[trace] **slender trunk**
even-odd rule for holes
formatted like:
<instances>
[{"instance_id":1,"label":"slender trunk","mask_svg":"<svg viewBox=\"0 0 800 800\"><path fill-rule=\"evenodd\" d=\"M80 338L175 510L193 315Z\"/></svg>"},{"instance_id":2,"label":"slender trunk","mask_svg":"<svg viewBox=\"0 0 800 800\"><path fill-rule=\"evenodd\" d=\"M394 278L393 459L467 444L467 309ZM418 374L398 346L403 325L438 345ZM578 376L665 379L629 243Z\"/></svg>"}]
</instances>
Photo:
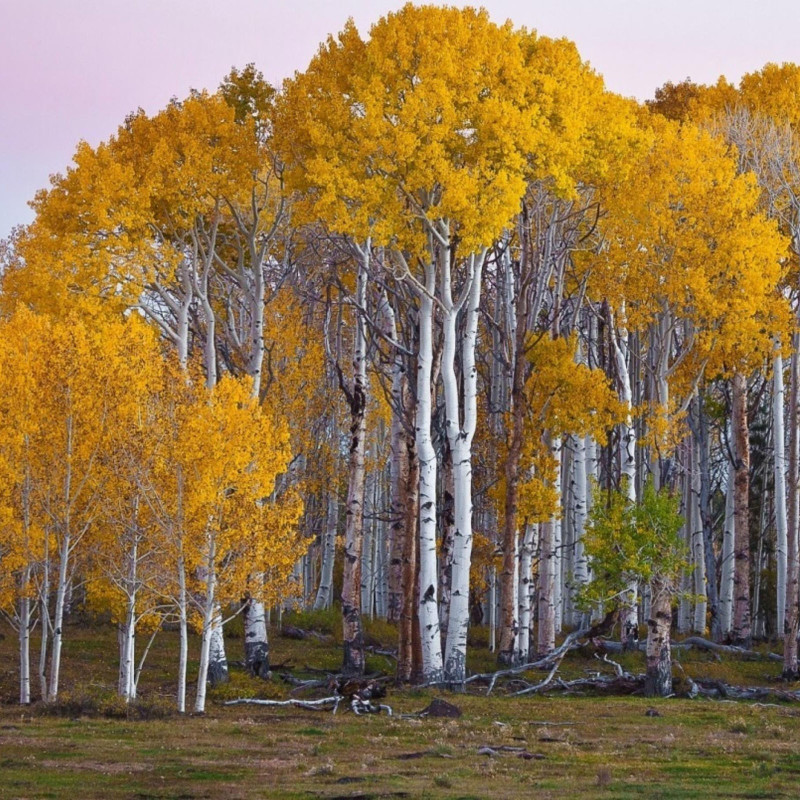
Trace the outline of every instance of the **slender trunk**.
<instances>
[{"instance_id":1,"label":"slender trunk","mask_svg":"<svg viewBox=\"0 0 800 800\"><path fill-rule=\"evenodd\" d=\"M217 612L215 569L216 552L214 534L207 532L207 559L205 567L205 592L200 654L195 705L194 709L196 713L204 713L205 708L207 685L209 678L213 634Z\"/></svg>"},{"instance_id":2,"label":"slender trunk","mask_svg":"<svg viewBox=\"0 0 800 800\"><path fill-rule=\"evenodd\" d=\"M360 605L362 616L370 616L373 559L372 561L374 543L374 525L372 521L363 525L360 578ZM374 498L375 480L375 472L366 475L364 500L365 506L365 514L374 520L375 510Z\"/></svg>"},{"instance_id":3,"label":"slender trunk","mask_svg":"<svg viewBox=\"0 0 800 800\"><path fill-rule=\"evenodd\" d=\"M402 352L396 347L389 369L391 378L391 410L389 480L389 493L388 558L388 567L384 565L386 576L385 594L386 598L386 617L389 622L400 622L403 605L403 587L402 583L404 536L406 515L405 502L407 495L407 464L406 422L412 421L409 415L409 386ZM385 293L380 298L379 313L383 321L384 331L392 342L398 342L398 330L395 312Z\"/></svg>"},{"instance_id":4,"label":"slender trunk","mask_svg":"<svg viewBox=\"0 0 800 800\"><path fill-rule=\"evenodd\" d=\"M555 611L554 604L555 598L556 564L554 548L555 544L554 528L555 518L551 517L540 525L540 545L538 591L537 605L538 611L537 652L538 656L544 656L553 650L555 646ZM544 436L545 446L554 454L559 446L558 439L548 431Z\"/></svg>"},{"instance_id":5,"label":"slender trunk","mask_svg":"<svg viewBox=\"0 0 800 800\"><path fill-rule=\"evenodd\" d=\"M443 646L446 642L452 589L453 551L456 533L454 507L453 455L448 446L443 454L442 473L442 498L440 515L442 531L439 565L439 602L440 630Z\"/></svg>"},{"instance_id":6,"label":"slender trunk","mask_svg":"<svg viewBox=\"0 0 800 800\"><path fill-rule=\"evenodd\" d=\"M573 437L573 559L573 586L571 590L574 598L589 581L588 568L588 562L584 547L584 537L588 508L588 497L589 493L587 477L586 460L586 437ZM573 614L572 624L578 624L577 615Z\"/></svg>"},{"instance_id":7,"label":"slender trunk","mask_svg":"<svg viewBox=\"0 0 800 800\"><path fill-rule=\"evenodd\" d=\"M186 695L188 652L188 623L186 577L185 566L182 554L178 560L178 570L179 590L178 603L179 625L179 657L177 699L177 709L179 713L185 713L186 707Z\"/></svg>"},{"instance_id":8,"label":"slender trunk","mask_svg":"<svg viewBox=\"0 0 800 800\"><path fill-rule=\"evenodd\" d=\"M321 571L320 580L313 608L318 610L330 607L333 585L333 578L339 507L338 493L334 482L333 486L329 487L327 495L326 524L323 539Z\"/></svg>"},{"instance_id":9,"label":"slender trunk","mask_svg":"<svg viewBox=\"0 0 800 800\"><path fill-rule=\"evenodd\" d=\"M50 679L47 694L47 702L53 702L57 700L59 685L61 654L63 635L64 605L68 580L68 561L70 552L71 536L65 531L62 536L59 557L59 569L53 620L53 632L51 650Z\"/></svg>"},{"instance_id":10,"label":"slender trunk","mask_svg":"<svg viewBox=\"0 0 800 800\"><path fill-rule=\"evenodd\" d=\"M120 639L120 655L118 693L128 702L135 698L135 635L136 617L138 550L137 542L134 538L131 551L126 556L128 561L127 588L127 598L125 620L119 625Z\"/></svg>"},{"instance_id":11,"label":"slender trunk","mask_svg":"<svg viewBox=\"0 0 800 800\"><path fill-rule=\"evenodd\" d=\"M366 409L368 385L366 375L366 333L363 313L357 312L353 362L353 385L348 397L351 413L347 504L346 511L343 582L341 599L342 603L343 637L343 673L359 675L364 673L365 658L361 614L361 574L364 528L366 429ZM365 309L367 277L369 264L370 242L367 240L358 263L356 301L359 309Z\"/></svg>"},{"instance_id":12,"label":"slender trunk","mask_svg":"<svg viewBox=\"0 0 800 800\"><path fill-rule=\"evenodd\" d=\"M636 484L637 472L636 449L636 435L632 418L633 398L632 383L629 365L630 348L624 307L619 314L620 322L617 330L611 329L611 335L620 388L620 397L626 409L625 419L619 426L620 451L619 456L622 488L629 502L633 505L637 502L637 489ZM620 610L620 639L623 649L627 650L634 645L638 638L638 616L637 612L638 584L637 580L631 580L628 585Z\"/></svg>"},{"instance_id":13,"label":"slender trunk","mask_svg":"<svg viewBox=\"0 0 800 800\"><path fill-rule=\"evenodd\" d=\"M784 626L784 657L783 676L794 681L798 676L798 582L800 578L800 555L798 551L798 534L800 511L800 358L797 351L800 346L800 338L796 334L793 338L793 350L791 361L789 423L788 490L787 537L787 569L786 606Z\"/></svg>"},{"instance_id":14,"label":"slender trunk","mask_svg":"<svg viewBox=\"0 0 800 800\"><path fill-rule=\"evenodd\" d=\"M397 680L402 683L411 682L422 665L415 663L415 628L419 628L416 591L418 562L417 555L418 498L419 482L419 461L416 456L416 447L413 437L406 435L400 475L403 493L401 504L404 511L404 517L395 533L402 545L401 560L401 581L402 595L398 630L399 638L397 674Z\"/></svg>"},{"instance_id":15,"label":"slender trunk","mask_svg":"<svg viewBox=\"0 0 800 800\"><path fill-rule=\"evenodd\" d=\"M449 351L450 337L455 348L455 319L450 327L449 319L445 319L445 341L442 364L447 423L447 434L453 459L454 510L455 526L452 565L452 589L446 645L445 672L446 680L452 685L462 685L466 677L466 652L469 621L469 579L473 538L472 523L472 442L477 426L477 367L475 362L483 262L486 257L485 252L470 256L472 280L466 303L466 315L461 344L461 357L463 396L463 422L459 423L458 389L454 369L454 350L450 358Z\"/></svg>"},{"instance_id":16,"label":"slender trunk","mask_svg":"<svg viewBox=\"0 0 800 800\"><path fill-rule=\"evenodd\" d=\"M206 384L209 389L213 389L217 385L218 378L215 327L216 321L213 309L207 296L203 296L202 306L204 319L206 324L205 337L203 344L204 365L206 374Z\"/></svg>"},{"instance_id":17,"label":"slender trunk","mask_svg":"<svg viewBox=\"0 0 800 800\"><path fill-rule=\"evenodd\" d=\"M775 519L776 533L776 564L777 570L776 579L777 597L776 629L779 637L783 637L786 607L787 587L787 548L786 467L784 445L785 428L784 423L784 397L783 360L778 349L773 362L773 424L774 468Z\"/></svg>"},{"instance_id":18,"label":"slender trunk","mask_svg":"<svg viewBox=\"0 0 800 800\"><path fill-rule=\"evenodd\" d=\"M728 461L728 473L726 495L725 513L721 559L720 596L720 630L723 637L728 636L731 632L733 617L734 578L734 543L736 522L734 512L735 453L733 455L734 461Z\"/></svg>"},{"instance_id":19,"label":"slender trunk","mask_svg":"<svg viewBox=\"0 0 800 800\"><path fill-rule=\"evenodd\" d=\"M251 244L250 248L253 265L253 272L252 291L247 293L250 305L251 325L250 335L251 345L247 371L253 380L253 397L259 397L261 390L264 353L264 322L265 288L263 260L258 256L258 249L251 237Z\"/></svg>"},{"instance_id":20,"label":"slender trunk","mask_svg":"<svg viewBox=\"0 0 800 800\"><path fill-rule=\"evenodd\" d=\"M553 542L553 599L552 604L554 617L553 624L555 634L559 634L562 630L563 620L564 591L563 576L563 525L562 521L563 513L562 477L563 465L563 443L560 435L553 441L552 454L556 463L554 488L558 503L557 511L552 520Z\"/></svg>"},{"instance_id":21,"label":"slender trunk","mask_svg":"<svg viewBox=\"0 0 800 800\"><path fill-rule=\"evenodd\" d=\"M399 622L403 613L404 599L404 554L407 546L408 528L408 513L406 505L409 499L408 474L409 470L407 438L401 421L399 409L394 409L391 436L390 497L389 560L387 594L387 618L389 622ZM404 398L406 393L399 388L397 398ZM412 528L416 530L416 522Z\"/></svg>"},{"instance_id":22,"label":"slender trunk","mask_svg":"<svg viewBox=\"0 0 800 800\"><path fill-rule=\"evenodd\" d=\"M500 576L501 617L498 662L504 665L513 663L518 647L517 638L520 623L516 615L517 599L514 589L518 564L516 557L516 544L518 537L518 526L520 465L524 436L526 405L525 387L527 359L523 356L527 329L528 292L524 291L517 300L519 311L514 332L514 351L517 355L514 359L510 395L510 429L507 435L507 452L503 467L505 482L505 503L502 534L503 560Z\"/></svg>"},{"instance_id":23,"label":"slender trunk","mask_svg":"<svg viewBox=\"0 0 800 800\"><path fill-rule=\"evenodd\" d=\"M749 523L749 434L747 414L747 381L743 373L737 372L732 379L733 406L732 411L732 422L736 451L736 464L734 486L734 505L735 527L734 554L734 603L732 639L735 644L749 648L751 643L750 580Z\"/></svg>"},{"instance_id":24,"label":"slender trunk","mask_svg":"<svg viewBox=\"0 0 800 800\"><path fill-rule=\"evenodd\" d=\"M49 638L51 628L49 610L49 589L50 571L49 542L49 531L45 528L45 537L44 556L42 566L42 575L39 599L39 607L41 636L38 669L41 699L47 702L47 679L46 668Z\"/></svg>"},{"instance_id":25,"label":"slender trunk","mask_svg":"<svg viewBox=\"0 0 800 800\"><path fill-rule=\"evenodd\" d=\"M29 704L31 700L30 681L30 598L24 593L18 602L19 646L19 654L20 674L19 678L20 688L20 704L25 705ZM30 568L26 566L23 570L23 577L21 582L24 592L28 588Z\"/></svg>"},{"instance_id":26,"label":"slender trunk","mask_svg":"<svg viewBox=\"0 0 800 800\"><path fill-rule=\"evenodd\" d=\"M689 632L691 623L690 616L690 599L693 589L691 578L692 550L692 527L693 523L692 504L691 443L684 440L678 448L683 457L683 468L678 479L681 483L680 494L682 501L682 515L684 522L681 529L681 536L685 551L688 555L688 563L681 569L679 579L680 595L677 614L677 633L683 636Z\"/></svg>"},{"instance_id":27,"label":"slender trunk","mask_svg":"<svg viewBox=\"0 0 800 800\"><path fill-rule=\"evenodd\" d=\"M710 442L708 416L705 411L703 395L699 393L697 407L697 441L699 460L699 473L700 485L699 510L703 544L703 555L705 562L705 589L710 620L711 637L715 641L720 641L722 637L717 578L717 564L714 549L714 536L711 507Z\"/></svg>"},{"instance_id":28,"label":"slender trunk","mask_svg":"<svg viewBox=\"0 0 800 800\"><path fill-rule=\"evenodd\" d=\"M708 606L706 592L706 577L703 526L700 511L701 478L700 473L699 455L700 443L693 438L692 449L691 496L691 511L690 518L692 522L691 534L692 538L692 557L694 565L693 573L695 601L693 624L694 631L704 634L706 629L706 620Z\"/></svg>"},{"instance_id":29,"label":"slender trunk","mask_svg":"<svg viewBox=\"0 0 800 800\"><path fill-rule=\"evenodd\" d=\"M120 656L118 686L118 694L128 702L135 699L135 600L132 596L128 601L125 618L118 626L118 633Z\"/></svg>"},{"instance_id":30,"label":"slender trunk","mask_svg":"<svg viewBox=\"0 0 800 800\"><path fill-rule=\"evenodd\" d=\"M431 383L433 367L433 294L435 287L435 270L432 264L426 266L426 293L420 296L419 327L419 347L417 371L417 405L415 423L417 452L419 464L419 622L422 663L422 681L428 683L439 683L443 677L443 665L438 613L436 532L437 514L437 460L432 438L432 388Z\"/></svg>"},{"instance_id":31,"label":"slender trunk","mask_svg":"<svg viewBox=\"0 0 800 800\"><path fill-rule=\"evenodd\" d=\"M530 657L532 618L534 597L533 593L532 570L533 557L536 549L536 525L527 522L524 531L519 562L518 607L519 630L516 659L517 663L526 663Z\"/></svg>"}]
</instances>

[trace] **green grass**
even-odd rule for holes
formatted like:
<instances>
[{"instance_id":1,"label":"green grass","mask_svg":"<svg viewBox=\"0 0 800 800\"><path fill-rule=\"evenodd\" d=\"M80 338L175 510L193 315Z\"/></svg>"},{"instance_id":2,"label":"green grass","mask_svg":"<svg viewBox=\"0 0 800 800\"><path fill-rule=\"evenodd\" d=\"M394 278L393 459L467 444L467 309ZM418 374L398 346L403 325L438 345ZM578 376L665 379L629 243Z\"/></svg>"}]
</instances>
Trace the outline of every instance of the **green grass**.
<instances>
[{"instance_id":1,"label":"green grass","mask_svg":"<svg viewBox=\"0 0 800 800\"><path fill-rule=\"evenodd\" d=\"M226 707L220 703L229 696L289 697L289 687L275 675L270 682L255 681L233 666L230 685L213 690L206 716L172 715L178 637L171 632L159 636L141 681L141 708L128 710L115 698L116 637L110 624L88 623L66 627L64 661L65 700L55 709L17 707L16 700L16 644L12 632L3 627L0 643L0 798L345 798L549 798L796 798L800 767L800 706L577 696L509 697L499 690L489 699L481 694L446 695L464 711L460 720L406 719L400 715L422 710L436 694L432 690L389 690L395 716L357 717L343 708L335 716L326 711L248 706ZM338 667L340 652L334 614L292 616L290 624L306 628L315 625L330 638L295 641L272 634L272 662L288 662L296 675L320 676L312 670ZM723 660L692 650L679 656L687 675L715 677L737 684L774 682L781 665L765 661ZM611 669L584 652L566 658L562 671L566 678ZM470 654L470 670L491 670L494 656L476 645ZM369 635L384 646L392 644L393 629L378 622L367 626ZM477 752L482 747L523 747L535 757L527 760L508 750L489 757ZM618 659L632 673L644 669L641 654L626 654ZM227 638L230 659L241 659L241 638ZM376 658L370 668L391 669L392 660ZM656 708L660 716L646 716L647 709Z\"/></svg>"}]
</instances>

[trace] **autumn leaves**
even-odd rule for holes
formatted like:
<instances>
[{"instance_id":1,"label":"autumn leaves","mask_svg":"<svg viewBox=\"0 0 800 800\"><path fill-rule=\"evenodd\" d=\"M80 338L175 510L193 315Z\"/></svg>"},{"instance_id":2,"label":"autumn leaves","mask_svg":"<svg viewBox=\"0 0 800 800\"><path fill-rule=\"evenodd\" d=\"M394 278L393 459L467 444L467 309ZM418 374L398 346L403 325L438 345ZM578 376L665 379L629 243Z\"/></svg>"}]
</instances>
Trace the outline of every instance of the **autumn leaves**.
<instances>
[{"instance_id":1,"label":"autumn leaves","mask_svg":"<svg viewBox=\"0 0 800 800\"><path fill-rule=\"evenodd\" d=\"M734 379L741 404L744 379L791 336L790 239L798 241L792 151L781 169L768 147L779 124L744 139L726 111L737 104L753 116L774 114L796 73L768 68L735 87L666 87L650 110L610 93L571 43L492 23L484 11L409 5L379 21L364 38L351 23L276 93L252 67L232 71L216 94L196 93L154 115L132 114L106 144L79 147L72 167L36 198L37 220L17 236L2 281L2 550L3 606L26 637L38 613L52 666L41 670L42 696L56 698L62 613L68 592L81 585L95 607L110 610L122 628L120 691L131 698L136 690L135 632L174 618L180 626L179 707L185 708L186 632L193 619L202 634L198 711L225 605L243 600L263 622L257 603L277 603L298 560L326 528L326 546L304 560L305 593L314 594L317 557L326 603L332 588L335 529L346 531L343 600L347 668L364 670L360 622L365 528L372 527L374 563L394 561L384 578L400 630L401 677L463 685L471 604L487 606L484 587L500 566L500 659L514 663L553 649L558 631L579 619L578 595L593 576L584 541L593 481L624 492L623 517L643 501L648 480L667 492L679 491L676 467L688 439L687 412L711 383Z\"/></svg>"}]
</instances>

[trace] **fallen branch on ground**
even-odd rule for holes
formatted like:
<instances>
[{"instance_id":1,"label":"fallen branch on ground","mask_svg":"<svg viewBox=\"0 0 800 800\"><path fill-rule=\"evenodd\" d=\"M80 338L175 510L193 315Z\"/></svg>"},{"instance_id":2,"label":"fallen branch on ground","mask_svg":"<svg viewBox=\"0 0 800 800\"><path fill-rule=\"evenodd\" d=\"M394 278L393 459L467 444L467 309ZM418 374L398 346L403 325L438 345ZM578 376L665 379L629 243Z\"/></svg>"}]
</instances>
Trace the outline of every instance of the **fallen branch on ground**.
<instances>
[{"instance_id":1,"label":"fallen branch on ground","mask_svg":"<svg viewBox=\"0 0 800 800\"><path fill-rule=\"evenodd\" d=\"M465 684L483 680L488 680L487 696L492 692L498 679L508 676L515 675L535 669L543 669L553 666L558 667L566 654L575 644L577 640L587 635L591 629L582 629L568 635L559 647L536 661L489 673L482 673L473 675L466 679Z\"/></svg>"},{"instance_id":2,"label":"fallen branch on ground","mask_svg":"<svg viewBox=\"0 0 800 800\"><path fill-rule=\"evenodd\" d=\"M293 706L310 710L324 710L323 707L330 704L335 712L340 702L344 699L340 696L331 696L315 700L303 700L291 699L282 701L253 698L242 698L226 701L223 705L247 705L280 706Z\"/></svg>"}]
</instances>

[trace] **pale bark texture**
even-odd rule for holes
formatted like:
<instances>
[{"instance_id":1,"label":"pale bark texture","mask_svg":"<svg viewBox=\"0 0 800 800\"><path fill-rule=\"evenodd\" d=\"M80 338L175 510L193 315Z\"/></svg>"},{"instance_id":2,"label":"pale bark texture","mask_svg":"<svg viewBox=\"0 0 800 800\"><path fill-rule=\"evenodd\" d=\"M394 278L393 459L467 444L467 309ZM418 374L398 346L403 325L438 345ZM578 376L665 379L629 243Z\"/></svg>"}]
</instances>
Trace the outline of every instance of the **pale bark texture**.
<instances>
[{"instance_id":1,"label":"pale bark texture","mask_svg":"<svg viewBox=\"0 0 800 800\"><path fill-rule=\"evenodd\" d=\"M338 493L335 485L330 488L327 496L325 529L323 534L320 581L314 603L314 610L330 608L333 588L333 577L339 509Z\"/></svg>"},{"instance_id":2,"label":"pale bark texture","mask_svg":"<svg viewBox=\"0 0 800 800\"><path fill-rule=\"evenodd\" d=\"M720 631L723 638L731 632L733 617L734 577L734 543L736 522L734 512L735 452L733 456L734 460L728 462L728 471L722 549L721 554L720 601Z\"/></svg>"},{"instance_id":3,"label":"pale bark texture","mask_svg":"<svg viewBox=\"0 0 800 800\"><path fill-rule=\"evenodd\" d=\"M516 663L524 663L529 660L531 653L531 637L533 609L535 598L533 590L534 586L532 579L532 564L537 545L537 526L528 522L525 527L520 552L519 562L518 607L519 630L517 641Z\"/></svg>"},{"instance_id":4,"label":"pale bark texture","mask_svg":"<svg viewBox=\"0 0 800 800\"><path fill-rule=\"evenodd\" d=\"M799 599L798 584L800 577L800 555L798 551L798 539L800 516L800 358L798 354L799 336L794 336L793 341L793 351L791 362L789 419L790 427L788 465L787 554L786 608L784 626L783 676L794 681L798 676L798 605Z\"/></svg>"},{"instance_id":5,"label":"pale bark texture","mask_svg":"<svg viewBox=\"0 0 800 800\"><path fill-rule=\"evenodd\" d=\"M23 596L18 602L19 669L19 703L25 706L31 702L30 651L31 601L29 597ZM23 571L25 576L22 581L22 586L27 588L29 568L27 566Z\"/></svg>"},{"instance_id":6,"label":"pale bark texture","mask_svg":"<svg viewBox=\"0 0 800 800\"><path fill-rule=\"evenodd\" d=\"M419 323L419 344L416 387L417 403L415 423L417 452L419 464L419 613L420 640L422 659L422 680L427 683L437 683L442 681L444 671L438 613L436 529L437 523L437 461L432 436L432 411L431 382L433 371L433 296L435 288L435 269L431 263L425 266L427 291L420 296Z\"/></svg>"},{"instance_id":7,"label":"pale bark texture","mask_svg":"<svg viewBox=\"0 0 800 800\"><path fill-rule=\"evenodd\" d=\"M352 389L345 392L350 409L350 435L348 481L348 493L346 511L342 597L343 641L343 673L360 675L364 673L365 658L361 614L361 576L364 524L366 432L366 411L368 384L366 374L366 325L362 313L357 314L353 361L353 378ZM356 291L356 302L359 309L366 309L366 291L370 244L368 240L360 254ZM346 385L341 381L343 390Z\"/></svg>"},{"instance_id":8,"label":"pale bark texture","mask_svg":"<svg viewBox=\"0 0 800 800\"><path fill-rule=\"evenodd\" d=\"M536 649L538 656L548 655L555 647L556 624L555 603L556 566L555 551L555 517L551 518L540 525L539 571L537 604L538 612L537 644ZM560 450L559 439L546 431L544 439L546 448L549 448L554 457Z\"/></svg>"},{"instance_id":9,"label":"pale bark texture","mask_svg":"<svg viewBox=\"0 0 800 800\"><path fill-rule=\"evenodd\" d=\"M645 696L666 697L672 693L670 627L672 622L671 603L671 593L663 578L657 578L651 582L651 592L650 617L647 621L648 633L646 648Z\"/></svg>"},{"instance_id":10,"label":"pale bark texture","mask_svg":"<svg viewBox=\"0 0 800 800\"><path fill-rule=\"evenodd\" d=\"M731 637L735 644L749 648L751 644L750 573L749 512L749 468L750 464L749 435L747 412L747 382L744 373L736 373L732 380L732 426L736 452L734 486L734 506L735 528L734 551L734 596L733 623Z\"/></svg>"},{"instance_id":11,"label":"pale bark texture","mask_svg":"<svg viewBox=\"0 0 800 800\"><path fill-rule=\"evenodd\" d=\"M785 434L784 415L784 399L783 360L779 351L773 359L773 420L774 486L776 542L776 627L779 637L783 638L787 595L787 518L786 495L786 469L784 439Z\"/></svg>"},{"instance_id":12,"label":"pale bark texture","mask_svg":"<svg viewBox=\"0 0 800 800\"><path fill-rule=\"evenodd\" d=\"M453 461L454 514L454 532L452 566L452 587L445 655L445 679L452 685L462 685L466 677L466 651L469 622L469 578L473 537L472 524L472 442L477 426L477 397L478 381L477 366L475 361L482 276L485 252L469 256L471 278L468 291L465 295L465 317L461 345L461 374L463 403L459 402L458 384L455 372L456 320L458 305L451 307L451 314L445 318L442 366L446 413L446 429ZM446 306L450 291L447 285L443 293Z\"/></svg>"},{"instance_id":13,"label":"pale bark texture","mask_svg":"<svg viewBox=\"0 0 800 800\"><path fill-rule=\"evenodd\" d=\"M693 440L692 449L691 494L690 498L691 508L690 518L691 522L691 542L692 552L694 593L696 597L692 626L694 631L705 634L707 610L706 585L706 567L703 529L700 511L700 497L701 487L698 446L697 442Z\"/></svg>"},{"instance_id":14,"label":"pale bark texture","mask_svg":"<svg viewBox=\"0 0 800 800\"><path fill-rule=\"evenodd\" d=\"M619 455L622 490L631 505L637 502L637 491L636 436L632 418L633 399L632 382L629 366L629 336L626 324L624 306L615 329L612 316L611 336L619 385L620 398L625 407L625 418L619 426L620 451ZM637 638L635 633L638 628L637 602L638 598L638 581L632 580L628 585L620 610L620 640L625 650L633 646Z\"/></svg>"},{"instance_id":15,"label":"pale bark texture","mask_svg":"<svg viewBox=\"0 0 800 800\"><path fill-rule=\"evenodd\" d=\"M266 679L270 676L269 648L266 619L266 613L264 604L251 598L246 598L243 613L244 635L245 669L253 676Z\"/></svg>"},{"instance_id":16,"label":"pale bark texture","mask_svg":"<svg viewBox=\"0 0 800 800\"><path fill-rule=\"evenodd\" d=\"M211 621L211 627L208 638L209 642L209 649L207 673L207 680L212 687L223 684L228 682L229 678L228 664L225 650L223 624L222 611L218 603L216 603Z\"/></svg>"}]
</instances>

